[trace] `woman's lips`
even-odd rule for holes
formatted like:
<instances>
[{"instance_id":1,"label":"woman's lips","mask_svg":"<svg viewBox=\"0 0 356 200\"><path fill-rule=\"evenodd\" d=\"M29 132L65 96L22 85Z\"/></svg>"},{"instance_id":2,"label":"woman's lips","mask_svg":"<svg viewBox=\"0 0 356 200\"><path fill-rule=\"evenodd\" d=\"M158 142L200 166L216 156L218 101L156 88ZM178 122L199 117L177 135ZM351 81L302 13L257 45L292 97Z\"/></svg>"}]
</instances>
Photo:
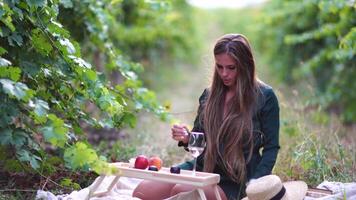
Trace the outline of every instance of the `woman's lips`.
<instances>
[{"instance_id":1,"label":"woman's lips","mask_svg":"<svg viewBox=\"0 0 356 200\"><path fill-rule=\"evenodd\" d=\"M227 84L231 81L228 80L223 80L224 84Z\"/></svg>"}]
</instances>

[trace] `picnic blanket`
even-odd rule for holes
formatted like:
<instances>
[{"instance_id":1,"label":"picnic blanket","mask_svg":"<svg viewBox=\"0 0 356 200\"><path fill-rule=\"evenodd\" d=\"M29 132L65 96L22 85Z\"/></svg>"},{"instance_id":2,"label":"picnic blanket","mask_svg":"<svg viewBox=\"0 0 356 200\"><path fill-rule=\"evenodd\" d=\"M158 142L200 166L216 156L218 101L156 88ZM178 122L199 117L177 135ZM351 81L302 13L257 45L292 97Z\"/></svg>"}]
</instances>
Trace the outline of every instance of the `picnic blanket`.
<instances>
[{"instance_id":1,"label":"picnic blanket","mask_svg":"<svg viewBox=\"0 0 356 200\"><path fill-rule=\"evenodd\" d=\"M328 200L339 199L356 200L356 182L347 183L335 182L324 181L316 187L322 189L327 189L332 191L332 195L327 196L318 198L310 197L305 197L304 200ZM142 180L134 178L120 177L119 181L112 190L111 192L104 196L100 197L93 197L89 200L137 200L139 199L131 196L134 189ZM89 193L89 188L94 185L98 178L89 187L82 189L78 191L74 191L69 194L55 195L51 192L40 190L37 191L36 199L39 200L85 200L85 199ZM189 199L194 200L200 200L197 190L192 190L194 191L181 193L169 198L168 200L185 200ZM107 176L99 187L97 191L103 190L108 187L108 186L115 177L116 176Z\"/></svg>"}]
</instances>

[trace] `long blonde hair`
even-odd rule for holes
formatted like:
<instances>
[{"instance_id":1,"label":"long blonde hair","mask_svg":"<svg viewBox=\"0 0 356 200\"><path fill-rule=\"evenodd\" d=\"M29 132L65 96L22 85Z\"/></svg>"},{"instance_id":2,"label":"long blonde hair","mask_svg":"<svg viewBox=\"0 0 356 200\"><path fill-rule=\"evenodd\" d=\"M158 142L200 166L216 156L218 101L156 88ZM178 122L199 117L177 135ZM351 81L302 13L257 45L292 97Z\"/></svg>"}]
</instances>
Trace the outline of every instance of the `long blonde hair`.
<instances>
[{"instance_id":1,"label":"long blonde hair","mask_svg":"<svg viewBox=\"0 0 356 200\"><path fill-rule=\"evenodd\" d=\"M236 61L237 67L237 76L235 94L227 104L227 114L224 117L224 105L227 88L219 76L215 68L212 82L208 98L203 111L204 127L207 139L207 145L204 158L204 171L213 172L216 164L220 165L233 180L239 182L244 182L246 175L246 164L250 159L252 155L253 143L253 129L252 118L257 99L257 78L255 72L255 64L251 49L247 38L239 34L227 34L220 38L215 45L214 50L214 55L226 53L232 57ZM250 150L246 161L245 159L243 149L247 147Z\"/></svg>"}]
</instances>

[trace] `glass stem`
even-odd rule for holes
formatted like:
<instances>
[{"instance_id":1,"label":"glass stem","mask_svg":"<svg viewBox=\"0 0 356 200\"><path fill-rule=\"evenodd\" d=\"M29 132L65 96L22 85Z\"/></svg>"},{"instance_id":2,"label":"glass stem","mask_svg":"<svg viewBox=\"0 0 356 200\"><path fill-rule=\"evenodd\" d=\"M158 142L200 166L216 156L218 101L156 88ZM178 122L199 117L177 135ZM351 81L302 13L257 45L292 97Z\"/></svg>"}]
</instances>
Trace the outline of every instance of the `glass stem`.
<instances>
[{"instance_id":1,"label":"glass stem","mask_svg":"<svg viewBox=\"0 0 356 200\"><path fill-rule=\"evenodd\" d=\"M193 165L193 169L192 174L194 176L196 176L196 166L197 158L194 157Z\"/></svg>"}]
</instances>

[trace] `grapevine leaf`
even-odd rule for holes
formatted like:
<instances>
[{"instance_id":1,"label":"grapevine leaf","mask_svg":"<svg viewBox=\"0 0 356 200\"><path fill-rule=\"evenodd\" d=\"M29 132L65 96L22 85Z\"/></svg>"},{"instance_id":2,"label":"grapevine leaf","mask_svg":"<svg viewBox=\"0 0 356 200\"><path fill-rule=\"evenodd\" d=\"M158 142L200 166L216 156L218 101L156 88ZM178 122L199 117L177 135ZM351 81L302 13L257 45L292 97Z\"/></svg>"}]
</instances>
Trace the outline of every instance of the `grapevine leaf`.
<instances>
[{"instance_id":1,"label":"grapevine leaf","mask_svg":"<svg viewBox=\"0 0 356 200\"><path fill-rule=\"evenodd\" d=\"M35 120L38 123L44 123L46 122L47 112L49 109L48 103L44 101L39 99L35 99L34 101L30 100L29 102L29 106L35 110L33 111Z\"/></svg>"},{"instance_id":2,"label":"grapevine leaf","mask_svg":"<svg viewBox=\"0 0 356 200\"><path fill-rule=\"evenodd\" d=\"M4 18L1 18L1 20L13 33L15 30L15 26L13 25L11 16L8 16Z\"/></svg>"},{"instance_id":3,"label":"grapevine leaf","mask_svg":"<svg viewBox=\"0 0 356 200\"><path fill-rule=\"evenodd\" d=\"M7 50L1 47L0 48L0 55L2 55L8 52L7 51Z\"/></svg>"},{"instance_id":4,"label":"grapevine leaf","mask_svg":"<svg viewBox=\"0 0 356 200\"><path fill-rule=\"evenodd\" d=\"M76 51L74 45L66 38L62 39L59 40L59 41L61 45L66 47L66 50L68 54L75 54Z\"/></svg>"},{"instance_id":5,"label":"grapevine leaf","mask_svg":"<svg viewBox=\"0 0 356 200\"><path fill-rule=\"evenodd\" d=\"M30 165L33 167L31 168L38 169L40 167L39 160L40 162L41 158L33 154L27 150L22 149L18 151L17 154L19 156L19 160L21 161L30 162Z\"/></svg>"},{"instance_id":6,"label":"grapevine leaf","mask_svg":"<svg viewBox=\"0 0 356 200\"><path fill-rule=\"evenodd\" d=\"M26 0L26 1L30 6L39 7L43 7L47 5L47 0Z\"/></svg>"},{"instance_id":7,"label":"grapevine leaf","mask_svg":"<svg viewBox=\"0 0 356 200\"><path fill-rule=\"evenodd\" d=\"M48 103L44 101L39 99L35 99L34 101L30 101L29 104L30 107L34 108L34 111L36 115L40 116L44 116L48 113L47 112L49 109Z\"/></svg>"},{"instance_id":8,"label":"grapevine leaf","mask_svg":"<svg viewBox=\"0 0 356 200\"><path fill-rule=\"evenodd\" d=\"M85 61L81 58L71 55L67 57L71 58L76 64L77 64L81 67L86 69L90 69L92 68L91 64Z\"/></svg>"},{"instance_id":9,"label":"grapevine leaf","mask_svg":"<svg viewBox=\"0 0 356 200\"><path fill-rule=\"evenodd\" d=\"M134 128L136 126L137 120L136 116L134 114L127 112L126 111L122 119L123 123L127 124L132 128Z\"/></svg>"},{"instance_id":10,"label":"grapevine leaf","mask_svg":"<svg viewBox=\"0 0 356 200\"><path fill-rule=\"evenodd\" d=\"M18 129L14 131L13 134L12 144L18 148L18 149L22 147L26 142L29 139L27 134L21 130L18 130Z\"/></svg>"},{"instance_id":11,"label":"grapevine leaf","mask_svg":"<svg viewBox=\"0 0 356 200\"><path fill-rule=\"evenodd\" d=\"M25 98L27 95L26 91L28 90L28 87L24 84L20 82L14 82L8 79L0 79L0 83L1 83L5 92L6 93L11 96L15 96L17 99L21 100L25 100Z\"/></svg>"},{"instance_id":12,"label":"grapevine leaf","mask_svg":"<svg viewBox=\"0 0 356 200\"><path fill-rule=\"evenodd\" d=\"M64 158L67 163L71 168L75 169L82 168L84 167L92 164L98 160L98 157L93 149L89 148L85 143L81 142L77 142L76 144L71 147L66 149L64 154Z\"/></svg>"},{"instance_id":13,"label":"grapevine leaf","mask_svg":"<svg viewBox=\"0 0 356 200\"><path fill-rule=\"evenodd\" d=\"M52 145L60 147L64 147L68 137L67 138L68 129L65 125L62 119L59 118L52 114L51 114L47 116L51 121L48 125L43 127L40 131L42 132L44 137L46 141L50 142Z\"/></svg>"},{"instance_id":14,"label":"grapevine leaf","mask_svg":"<svg viewBox=\"0 0 356 200\"><path fill-rule=\"evenodd\" d=\"M89 80L94 81L98 80L97 79L97 75L95 71L93 70L87 70L86 69L85 74Z\"/></svg>"},{"instance_id":15,"label":"grapevine leaf","mask_svg":"<svg viewBox=\"0 0 356 200\"><path fill-rule=\"evenodd\" d=\"M19 113L19 109L16 107L19 106L12 101L7 101L9 102L2 102L0 105L0 127L6 127L13 122L13 118L17 117Z\"/></svg>"},{"instance_id":16,"label":"grapevine leaf","mask_svg":"<svg viewBox=\"0 0 356 200\"><path fill-rule=\"evenodd\" d=\"M32 39L32 43L35 48L38 52L39 53L45 56L49 54L52 50L53 49L51 44L49 42L46 37L41 31L40 29L35 29L31 31L33 32L32 33L31 37Z\"/></svg>"},{"instance_id":17,"label":"grapevine leaf","mask_svg":"<svg viewBox=\"0 0 356 200\"><path fill-rule=\"evenodd\" d=\"M8 128L4 129L1 129L0 132L0 144L3 145L7 145L11 144L12 140L12 130Z\"/></svg>"},{"instance_id":18,"label":"grapevine leaf","mask_svg":"<svg viewBox=\"0 0 356 200\"><path fill-rule=\"evenodd\" d=\"M3 145L13 145L18 148L21 148L26 142L28 138L27 134L20 130L16 130L14 131L8 128L4 129L3 128L0 132L1 132L0 137L0 143Z\"/></svg>"},{"instance_id":19,"label":"grapevine leaf","mask_svg":"<svg viewBox=\"0 0 356 200\"><path fill-rule=\"evenodd\" d=\"M15 46L14 43L15 41L18 46L22 46L23 42L22 36L16 33L11 34L8 38L8 41L11 46Z\"/></svg>"},{"instance_id":20,"label":"grapevine leaf","mask_svg":"<svg viewBox=\"0 0 356 200\"><path fill-rule=\"evenodd\" d=\"M24 73L25 74L31 77L35 77L40 71L41 68L36 64L32 62L22 60L21 62L20 60L20 66Z\"/></svg>"},{"instance_id":21,"label":"grapevine leaf","mask_svg":"<svg viewBox=\"0 0 356 200\"><path fill-rule=\"evenodd\" d=\"M20 68L16 67L0 67L0 77L3 78L9 78L14 81L18 81L21 75L21 71Z\"/></svg>"},{"instance_id":22,"label":"grapevine leaf","mask_svg":"<svg viewBox=\"0 0 356 200\"><path fill-rule=\"evenodd\" d=\"M5 59L0 57L0 67L4 67L5 65L5 67L11 65L11 62Z\"/></svg>"},{"instance_id":23,"label":"grapevine leaf","mask_svg":"<svg viewBox=\"0 0 356 200\"><path fill-rule=\"evenodd\" d=\"M60 4L62 4L64 8L72 8L73 6L72 0L60 0Z\"/></svg>"}]
</instances>

